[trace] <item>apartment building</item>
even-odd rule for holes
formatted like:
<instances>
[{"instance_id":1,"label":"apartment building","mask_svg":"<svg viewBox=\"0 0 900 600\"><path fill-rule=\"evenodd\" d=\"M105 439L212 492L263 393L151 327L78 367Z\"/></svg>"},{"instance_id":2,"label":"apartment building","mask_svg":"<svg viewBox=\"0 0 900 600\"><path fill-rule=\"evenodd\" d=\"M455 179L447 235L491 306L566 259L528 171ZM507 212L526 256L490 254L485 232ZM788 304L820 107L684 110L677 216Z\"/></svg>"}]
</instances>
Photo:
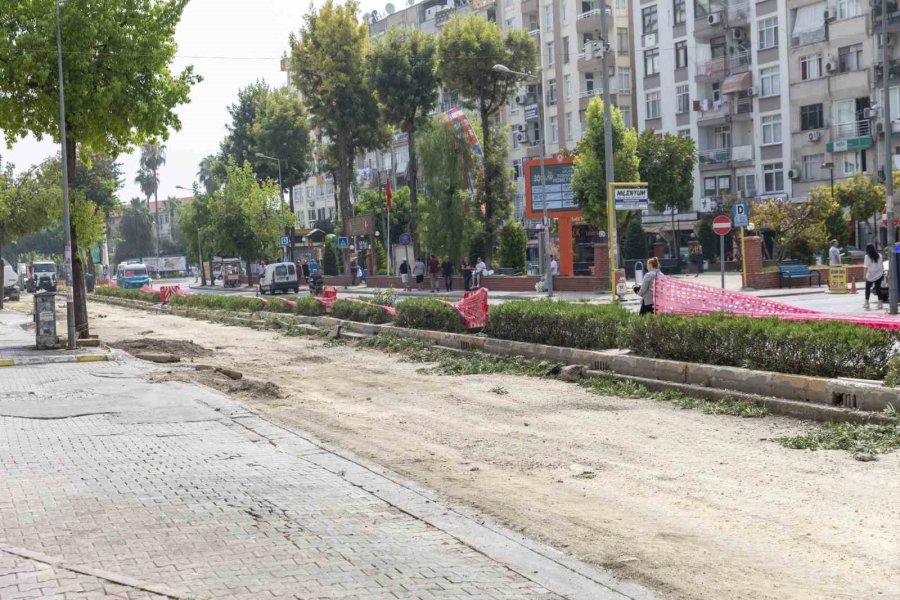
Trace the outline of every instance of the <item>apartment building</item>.
<instances>
[{"instance_id":1,"label":"apartment building","mask_svg":"<svg viewBox=\"0 0 900 600\"><path fill-rule=\"evenodd\" d=\"M317 221L334 220L336 212L336 203L334 182L331 175L311 175L304 183L293 186L292 191L293 208L295 215L295 229L311 229Z\"/></svg>"},{"instance_id":2,"label":"apartment building","mask_svg":"<svg viewBox=\"0 0 900 600\"><path fill-rule=\"evenodd\" d=\"M523 95L531 92L540 104L548 155L574 149L584 130L586 109L593 98L602 94L602 60L592 49L600 40L601 1L594 0L498 0L496 8L497 20L503 31L523 29L533 37L539 49L539 69L534 83L521 89ZM630 22L630 3L626 0L607 0L608 18L610 89L612 103L620 108L627 127L635 125L634 68ZM516 217L521 220L524 215L524 161L541 154L541 129L538 120L526 120L524 109L513 100L504 110L500 120L511 127L510 154L517 180Z\"/></svg>"}]
</instances>

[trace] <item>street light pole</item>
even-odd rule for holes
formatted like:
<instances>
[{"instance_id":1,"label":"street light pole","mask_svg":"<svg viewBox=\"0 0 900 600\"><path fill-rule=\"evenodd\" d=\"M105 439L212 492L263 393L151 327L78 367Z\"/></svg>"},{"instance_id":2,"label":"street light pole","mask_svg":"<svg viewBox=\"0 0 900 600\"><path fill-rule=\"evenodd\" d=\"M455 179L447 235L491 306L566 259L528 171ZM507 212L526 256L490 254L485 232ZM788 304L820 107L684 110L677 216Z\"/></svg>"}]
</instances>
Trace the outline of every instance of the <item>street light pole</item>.
<instances>
[{"instance_id":1,"label":"street light pole","mask_svg":"<svg viewBox=\"0 0 900 600\"><path fill-rule=\"evenodd\" d=\"M549 297L553 297L553 277L550 271L549 251L550 247L548 209L546 199L546 181L545 170L546 142L543 103L543 97L539 105L539 132L541 139L541 154L540 158L541 184L542 223L539 248L541 268L541 273L544 280L545 289ZM501 64L496 64L491 68L495 72L518 75L534 80L535 78L531 73L514 71Z\"/></svg>"},{"instance_id":2,"label":"street light pole","mask_svg":"<svg viewBox=\"0 0 900 600\"><path fill-rule=\"evenodd\" d=\"M600 33L603 95L604 111L604 144L606 189L608 194L611 189L611 184L615 182L611 116L610 83L608 60L608 50L610 46L608 38L607 14L608 8L606 0L600 0ZM608 221L611 226L609 233L611 271L609 274L611 285L613 300L616 300L616 271L620 263L615 206L613 199L607 198L607 205L609 213Z\"/></svg>"},{"instance_id":3,"label":"street light pole","mask_svg":"<svg viewBox=\"0 0 900 600\"><path fill-rule=\"evenodd\" d=\"M887 26L888 19L887 0L882 0L882 26L881 30L882 40L882 66L883 102L884 166L885 174L887 242L889 257L889 313L895 316L898 312L898 298L897 263L894 245L895 241L893 173L892 140L892 128L889 79L889 50Z\"/></svg>"},{"instance_id":4,"label":"street light pole","mask_svg":"<svg viewBox=\"0 0 900 600\"><path fill-rule=\"evenodd\" d=\"M284 236L290 238L290 243L288 247L282 247L282 262L288 262L288 252L290 252L290 259L293 263L293 240L286 223L284 211L284 204L281 169L281 159L260 153L255 153L256 157L274 161L278 164L278 181L281 217L282 223L282 229Z\"/></svg>"},{"instance_id":5,"label":"street light pole","mask_svg":"<svg viewBox=\"0 0 900 600\"><path fill-rule=\"evenodd\" d=\"M60 6L67 0L56 0L56 34L57 38L60 117L60 133L63 193L64 256L66 273L67 344L67 349L72 350L76 348L76 333L74 307L74 287L72 267L72 249L68 173L66 137L66 125L62 49L60 17Z\"/></svg>"},{"instance_id":6,"label":"street light pole","mask_svg":"<svg viewBox=\"0 0 900 600\"><path fill-rule=\"evenodd\" d=\"M206 282L205 273L203 269L203 259L202 248L201 231L198 223L197 227L198 243L198 266L201 286L205 286ZM188 188L184 186L176 186L176 189L190 191L195 201L196 201L196 188Z\"/></svg>"}]
</instances>

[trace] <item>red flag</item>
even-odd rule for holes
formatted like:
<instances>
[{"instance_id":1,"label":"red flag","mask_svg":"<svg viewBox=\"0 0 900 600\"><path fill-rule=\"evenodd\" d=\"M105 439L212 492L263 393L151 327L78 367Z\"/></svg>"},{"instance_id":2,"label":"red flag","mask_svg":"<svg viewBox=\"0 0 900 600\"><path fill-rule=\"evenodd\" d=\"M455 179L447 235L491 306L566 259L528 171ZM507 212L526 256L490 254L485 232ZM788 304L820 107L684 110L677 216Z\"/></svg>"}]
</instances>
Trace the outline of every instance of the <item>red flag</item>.
<instances>
[{"instance_id":1,"label":"red flag","mask_svg":"<svg viewBox=\"0 0 900 600\"><path fill-rule=\"evenodd\" d=\"M387 180L385 189L386 193L387 203L387 208L389 212L392 210L392 193L390 181Z\"/></svg>"}]
</instances>

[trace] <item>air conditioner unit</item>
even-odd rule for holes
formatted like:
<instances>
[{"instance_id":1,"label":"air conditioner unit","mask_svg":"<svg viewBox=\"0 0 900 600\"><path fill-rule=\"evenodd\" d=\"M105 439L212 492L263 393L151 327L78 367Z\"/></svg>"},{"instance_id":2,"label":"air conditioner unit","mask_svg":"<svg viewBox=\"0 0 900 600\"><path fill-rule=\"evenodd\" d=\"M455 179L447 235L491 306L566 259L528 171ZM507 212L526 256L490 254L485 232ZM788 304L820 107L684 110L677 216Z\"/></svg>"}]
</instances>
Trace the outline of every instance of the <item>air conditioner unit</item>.
<instances>
[{"instance_id":1,"label":"air conditioner unit","mask_svg":"<svg viewBox=\"0 0 900 600\"><path fill-rule=\"evenodd\" d=\"M523 105L527 104L527 95L525 94L519 94L515 96L515 103L520 106Z\"/></svg>"},{"instance_id":2,"label":"air conditioner unit","mask_svg":"<svg viewBox=\"0 0 900 600\"><path fill-rule=\"evenodd\" d=\"M517 144L525 145L529 143L529 138L527 133L523 132L516 132L515 137Z\"/></svg>"},{"instance_id":3,"label":"air conditioner unit","mask_svg":"<svg viewBox=\"0 0 900 600\"><path fill-rule=\"evenodd\" d=\"M531 95L537 96L538 92L538 86L535 84L530 84L526 86L526 94Z\"/></svg>"},{"instance_id":4,"label":"air conditioner unit","mask_svg":"<svg viewBox=\"0 0 900 600\"><path fill-rule=\"evenodd\" d=\"M885 39L888 46L893 46L893 35L889 34L885 36L880 33L876 33L876 46L880 49L883 45L882 40Z\"/></svg>"},{"instance_id":5,"label":"air conditioner unit","mask_svg":"<svg viewBox=\"0 0 900 600\"><path fill-rule=\"evenodd\" d=\"M830 73L836 71L838 67L837 63L834 61L827 61L825 64L825 71Z\"/></svg>"},{"instance_id":6,"label":"air conditioner unit","mask_svg":"<svg viewBox=\"0 0 900 600\"><path fill-rule=\"evenodd\" d=\"M708 25L715 25L721 23L722 17L721 13L713 13L708 16Z\"/></svg>"},{"instance_id":7,"label":"air conditioner unit","mask_svg":"<svg viewBox=\"0 0 900 600\"><path fill-rule=\"evenodd\" d=\"M835 20L836 18L836 13L835 9L831 8L826 8L824 11L824 19L826 22Z\"/></svg>"},{"instance_id":8,"label":"air conditioner unit","mask_svg":"<svg viewBox=\"0 0 900 600\"><path fill-rule=\"evenodd\" d=\"M758 87L754 86L746 89L746 95L749 97L757 96L759 92Z\"/></svg>"},{"instance_id":9,"label":"air conditioner unit","mask_svg":"<svg viewBox=\"0 0 900 600\"><path fill-rule=\"evenodd\" d=\"M861 115L863 119L872 119L877 117L877 109L873 108L866 108L862 110Z\"/></svg>"},{"instance_id":10,"label":"air conditioner unit","mask_svg":"<svg viewBox=\"0 0 900 600\"><path fill-rule=\"evenodd\" d=\"M646 49L654 47L657 45L657 37L655 33L649 33L642 36L642 48Z\"/></svg>"},{"instance_id":11,"label":"air conditioner unit","mask_svg":"<svg viewBox=\"0 0 900 600\"><path fill-rule=\"evenodd\" d=\"M738 28L732 30L732 38L738 40L742 39L746 37L746 32L742 29Z\"/></svg>"},{"instance_id":12,"label":"air conditioner unit","mask_svg":"<svg viewBox=\"0 0 900 600\"><path fill-rule=\"evenodd\" d=\"M527 134L528 129L527 125L521 123L516 125L515 129L517 133L525 133Z\"/></svg>"},{"instance_id":13,"label":"air conditioner unit","mask_svg":"<svg viewBox=\"0 0 900 600\"><path fill-rule=\"evenodd\" d=\"M788 176L790 180L794 180L795 181L800 179L800 170L796 168L791 168L788 172Z\"/></svg>"},{"instance_id":14,"label":"air conditioner unit","mask_svg":"<svg viewBox=\"0 0 900 600\"><path fill-rule=\"evenodd\" d=\"M811 142L819 142L822 137L822 132L820 131L810 131L808 134L808 140Z\"/></svg>"}]
</instances>

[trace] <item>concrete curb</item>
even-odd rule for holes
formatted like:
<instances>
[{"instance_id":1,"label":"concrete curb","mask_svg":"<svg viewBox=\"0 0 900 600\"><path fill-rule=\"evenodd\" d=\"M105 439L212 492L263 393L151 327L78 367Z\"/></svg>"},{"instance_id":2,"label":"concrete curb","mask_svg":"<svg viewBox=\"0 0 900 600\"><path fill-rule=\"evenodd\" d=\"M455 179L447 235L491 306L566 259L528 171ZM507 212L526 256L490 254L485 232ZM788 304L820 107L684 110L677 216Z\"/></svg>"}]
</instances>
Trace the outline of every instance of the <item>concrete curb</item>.
<instances>
[{"instance_id":1,"label":"concrete curb","mask_svg":"<svg viewBox=\"0 0 900 600\"><path fill-rule=\"evenodd\" d=\"M115 360L110 354L91 354L91 355L47 357L24 357L9 359L0 359L0 367L26 366L35 365L56 364L77 363L100 362Z\"/></svg>"},{"instance_id":2,"label":"concrete curb","mask_svg":"<svg viewBox=\"0 0 900 600\"><path fill-rule=\"evenodd\" d=\"M340 326L343 330L366 335L387 334L416 339L452 349L479 351L497 355L518 356L567 364L578 364L608 376L632 380L654 390L665 388L679 389L694 396L711 399L720 399L725 396L744 399L768 406L772 412L797 418L824 421L882 422L884 415L879 414L890 406L900 407L900 389L887 388L876 382L824 378L753 370L743 368L692 363L636 356L621 350L599 351L560 347L491 338L483 336L401 328L389 324L379 325L347 321L325 316L309 317L280 313L255 313L247 317L235 317L219 313L172 308L170 313L261 329L270 328L272 323L306 325L331 328ZM117 299L112 304L147 310L161 310L161 306Z\"/></svg>"}]
</instances>

